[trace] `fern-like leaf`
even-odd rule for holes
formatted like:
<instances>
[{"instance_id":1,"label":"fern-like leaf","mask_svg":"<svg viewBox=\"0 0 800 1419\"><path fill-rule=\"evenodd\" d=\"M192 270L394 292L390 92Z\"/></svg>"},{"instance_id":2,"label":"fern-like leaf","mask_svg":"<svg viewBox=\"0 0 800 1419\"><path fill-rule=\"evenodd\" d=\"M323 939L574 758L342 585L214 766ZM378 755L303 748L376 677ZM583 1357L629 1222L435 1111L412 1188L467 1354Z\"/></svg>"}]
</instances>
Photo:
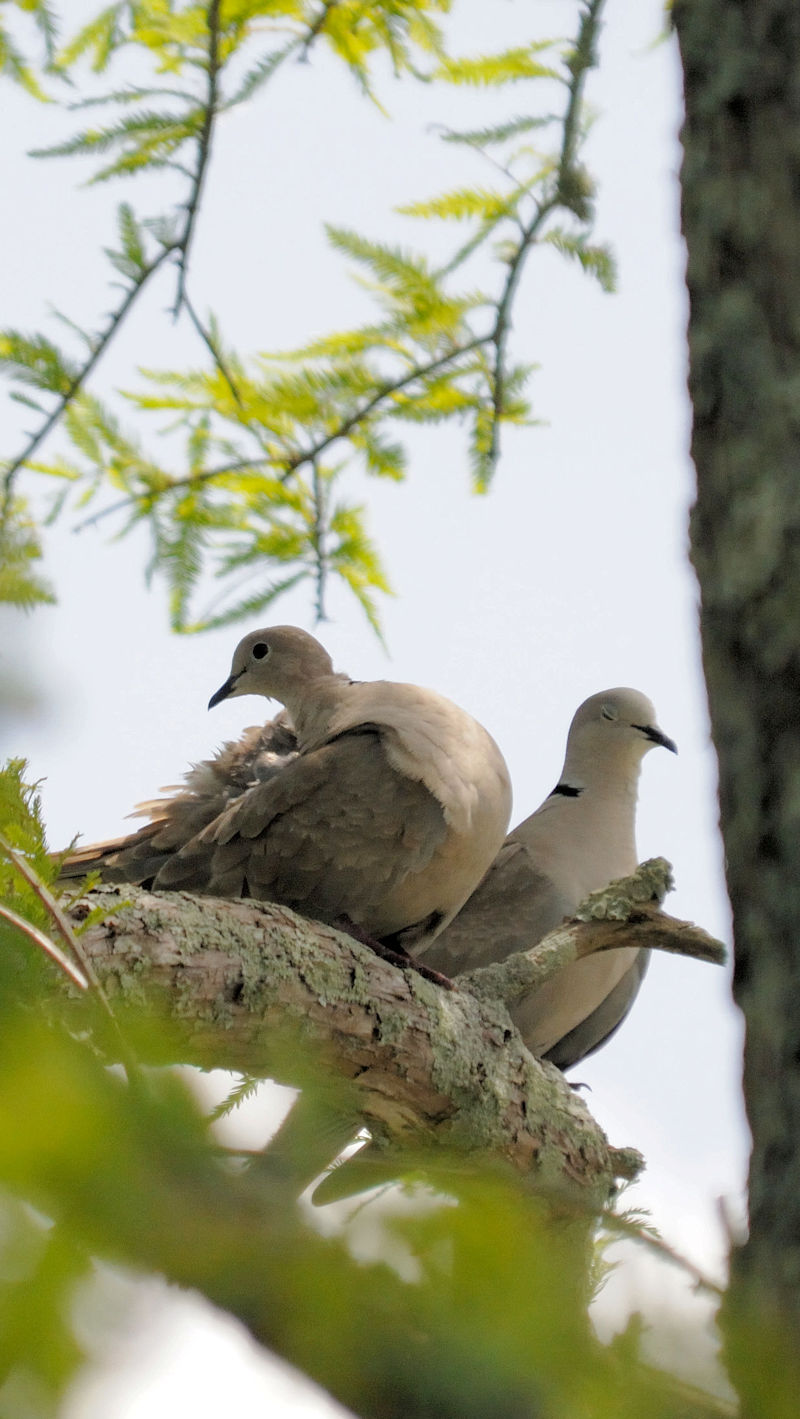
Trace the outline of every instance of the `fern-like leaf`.
<instances>
[{"instance_id":1,"label":"fern-like leaf","mask_svg":"<svg viewBox=\"0 0 800 1419\"><path fill-rule=\"evenodd\" d=\"M434 77L453 84L476 86L500 86L523 80L541 78L562 80L557 68L539 61L538 55L552 48L552 41L542 41L492 54L478 56L473 58L446 59L436 71Z\"/></svg>"}]
</instances>

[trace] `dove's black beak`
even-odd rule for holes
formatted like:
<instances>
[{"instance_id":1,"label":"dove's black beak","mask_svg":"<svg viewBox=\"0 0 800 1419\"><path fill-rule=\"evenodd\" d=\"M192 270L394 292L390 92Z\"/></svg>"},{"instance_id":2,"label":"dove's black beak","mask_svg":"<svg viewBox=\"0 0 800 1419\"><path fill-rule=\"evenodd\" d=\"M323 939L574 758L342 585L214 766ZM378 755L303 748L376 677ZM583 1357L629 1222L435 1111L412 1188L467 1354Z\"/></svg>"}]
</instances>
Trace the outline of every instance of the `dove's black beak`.
<instances>
[{"instance_id":1,"label":"dove's black beak","mask_svg":"<svg viewBox=\"0 0 800 1419\"><path fill-rule=\"evenodd\" d=\"M209 710L231 695L243 671L235 673L232 673L220 688L213 694L208 703Z\"/></svg>"},{"instance_id":2,"label":"dove's black beak","mask_svg":"<svg viewBox=\"0 0 800 1419\"><path fill-rule=\"evenodd\" d=\"M664 734L661 730L656 727L648 725L634 725L633 727L639 730L648 739L652 742L663 747L676 754L678 753L677 746L674 741Z\"/></svg>"}]
</instances>

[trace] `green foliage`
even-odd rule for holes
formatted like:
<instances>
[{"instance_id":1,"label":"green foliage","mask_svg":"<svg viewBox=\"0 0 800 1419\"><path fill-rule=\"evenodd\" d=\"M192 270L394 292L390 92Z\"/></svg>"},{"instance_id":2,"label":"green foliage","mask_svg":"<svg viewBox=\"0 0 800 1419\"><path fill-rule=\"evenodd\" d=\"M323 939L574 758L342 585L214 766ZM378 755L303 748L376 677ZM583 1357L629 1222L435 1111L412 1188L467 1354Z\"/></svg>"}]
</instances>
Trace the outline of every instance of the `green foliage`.
<instances>
[{"instance_id":1,"label":"green foliage","mask_svg":"<svg viewBox=\"0 0 800 1419\"><path fill-rule=\"evenodd\" d=\"M561 75L558 66L543 64L537 56L554 48L552 41L543 41L493 54L457 59L447 58L436 72L435 76L455 85L490 86L502 86L524 80L545 78L560 79Z\"/></svg>"},{"instance_id":2,"label":"green foliage","mask_svg":"<svg viewBox=\"0 0 800 1419\"><path fill-rule=\"evenodd\" d=\"M173 629L182 632L219 627L262 612L290 587L306 581L317 587L328 572L343 579L373 624L378 626L373 592L390 590L377 553L365 529L363 508L334 496L340 470L319 463L311 478L299 474L290 480L263 466L266 462L281 467L278 439L304 422L313 426L313 406L325 400L324 383L282 380L276 394L267 383L251 380L237 367L237 402L219 373L155 378L155 391L134 401L144 410L171 411L185 431L186 473L174 474L154 459L99 400L84 394L72 402L63 422L80 460L36 464L39 471L78 481L82 506L109 487L121 494L127 519L124 530L145 520L153 540L147 575L166 578ZM362 435L365 462L376 471L392 474L392 450ZM194 610L196 593L206 602L204 609ZM213 582L222 583L222 591L213 591Z\"/></svg>"},{"instance_id":3,"label":"green foliage","mask_svg":"<svg viewBox=\"0 0 800 1419\"><path fill-rule=\"evenodd\" d=\"M529 133L548 126L559 121L554 114L540 116L528 115L516 117L505 122L474 130L453 130L440 125L439 136L448 143L471 146L481 151L503 144L524 133Z\"/></svg>"},{"instance_id":4,"label":"green foliage","mask_svg":"<svg viewBox=\"0 0 800 1419\"><path fill-rule=\"evenodd\" d=\"M0 525L0 604L12 605L27 611L40 604L52 604L55 599L50 585L33 567L41 559L42 553L37 527L24 501L15 497L6 509Z\"/></svg>"},{"instance_id":5,"label":"green foliage","mask_svg":"<svg viewBox=\"0 0 800 1419\"><path fill-rule=\"evenodd\" d=\"M413 72L426 57L437 59L443 54L442 35L434 17L450 9L450 0L329 0L227 0L205 5L177 0L138 0L137 4L117 3L102 10L63 46L56 60L58 70L68 74L80 60L88 61L94 74L105 74L121 49L131 51L158 75L191 82L198 72L216 80L236 63L237 80L215 100L222 111L249 99L291 56L305 57L315 42L323 42L348 69L364 91L371 94L371 68L378 56L387 55L395 73ZM147 152L148 139L157 146L160 124L171 121L165 116L142 114L138 131L115 126L96 132L87 129L68 145L52 150L63 154L93 150L101 139L109 146L125 146L131 162L140 144L141 167L159 160ZM119 105L159 89L108 91L100 101ZM185 122L191 95L165 85L159 90L181 105ZM97 180L122 174L127 167L108 169ZM191 135L187 131L177 145Z\"/></svg>"},{"instance_id":6,"label":"green foliage","mask_svg":"<svg viewBox=\"0 0 800 1419\"><path fill-rule=\"evenodd\" d=\"M49 889L57 874L58 863L48 855L37 785L26 782L27 766L23 760L15 759L0 768L0 995L9 988L28 1002L49 978L52 967L45 960L53 961L74 981L83 981L82 974L75 966L71 954L67 957L51 938L50 931L56 912Z\"/></svg>"},{"instance_id":7,"label":"green foliage","mask_svg":"<svg viewBox=\"0 0 800 1419\"><path fill-rule=\"evenodd\" d=\"M0 768L0 832L9 844L23 854L43 882L52 885L57 875L57 863L49 855L38 784L27 781L28 766L23 759L12 759ZM0 900L12 905L23 915L38 925L48 926L49 914L40 899L4 854L0 853Z\"/></svg>"},{"instance_id":8,"label":"green foliage","mask_svg":"<svg viewBox=\"0 0 800 1419\"><path fill-rule=\"evenodd\" d=\"M69 1319L78 1292L91 1278L94 1263L85 1249L76 1244L69 1228L53 1226L14 1195L0 1191L0 1312L4 1319L0 1332L0 1415L35 1415L37 1419L56 1419L64 1393L85 1355Z\"/></svg>"},{"instance_id":9,"label":"green foliage","mask_svg":"<svg viewBox=\"0 0 800 1419\"><path fill-rule=\"evenodd\" d=\"M96 183L105 181L112 177L131 176L144 167L153 169L173 165L171 161L185 143L197 139L202 129L203 113L201 108L189 107L179 119L169 113L142 111L133 114L104 129L89 129L62 143L46 149L32 151L34 156L49 157L101 153L118 149L120 154L113 161L98 169L91 181Z\"/></svg>"},{"instance_id":10,"label":"green foliage","mask_svg":"<svg viewBox=\"0 0 800 1419\"><path fill-rule=\"evenodd\" d=\"M0 1244L9 1333L20 1341L6 1350L11 1394L35 1380L44 1392L55 1393L78 1358L69 1303L90 1255L112 1260L196 1289L243 1320L257 1339L301 1367L357 1413L473 1419L498 1412L540 1419L675 1419L724 1414L718 1403L644 1367L632 1331L626 1348L599 1346L587 1321L586 1261L591 1248L590 1219L555 1217L512 1179L450 1165L441 1152L426 1169L427 1188L402 1218L385 1209L382 1225L388 1261L367 1264L353 1255L358 1248L358 1215L337 1238L322 1238L291 1203L281 1182L225 1156L184 1083L163 1071L149 1073L133 1087L104 1068L90 1047L45 1018L54 1008L43 999L37 1012L18 1012L6 1004L0 1032L0 1182L4 1190ZM47 1353L36 1346L29 1328L41 1310ZM149 1048L163 1053L165 1036L151 1023ZM37 1208L38 1219L25 1225L22 1198Z\"/></svg>"},{"instance_id":11,"label":"green foliage","mask_svg":"<svg viewBox=\"0 0 800 1419\"><path fill-rule=\"evenodd\" d=\"M64 395L71 390L79 374L79 366L68 358L53 342L40 335L27 336L15 330L7 330L0 333L0 367L11 371L15 379L21 383L43 391Z\"/></svg>"},{"instance_id":12,"label":"green foliage","mask_svg":"<svg viewBox=\"0 0 800 1419\"><path fill-rule=\"evenodd\" d=\"M16 395L42 414L42 424L6 472L8 490L22 467L61 479L52 515L64 509L71 488L78 507L100 498L94 520L113 510L124 514L122 531L145 520L153 538L149 572L167 578L171 623L176 630L198 630L257 614L298 582L312 585L318 614L325 615L325 590L331 575L346 583L378 631L377 593L389 591L380 558L368 535L364 509L341 491L350 467L401 481L409 458L398 427L450 421L464 426L473 490L486 492L497 468L502 425L534 423L525 387L531 367L508 358L512 308L525 264L539 243L551 245L611 290L614 276L611 254L591 241L591 183L578 164L583 77L593 61L593 37L601 0L583 0L577 41L568 47L541 40L493 55L455 58L447 53L435 17L450 8L446 0L335 0L313 5L300 0L215 0L207 5L164 0L107 6L62 47L55 64L66 77L87 64L103 78L123 52L140 67L143 82L86 94L73 108L110 110L112 116L50 147L48 155L103 155L91 182L167 167L189 188L171 210L145 220L126 202L117 209L118 242L105 255L124 283L122 299L101 332L64 322L84 348L76 357L42 333L0 332L0 364L17 384ZM427 57L432 80L483 87L491 93L512 83L530 94L529 112L473 130L442 130L442 140L470 147L492 170L492 184L463 185L398 209L415 220L456 222L469 230L450 258L435 268L424 251L393 245L339 226L327 228L331 245L352 263L377 306L375 319L359 327L335 331L289 351L250 359L224 346L212 318L205 326L189 302L187 280L196 218L216 121L266 83L290 55L304 56L324 41L367 91L377 56L388 56L396 72L416 72ZM140 420L151 412L169 411L185 436L184 457L175 469L83 386L155 272L168 260L178 269L174 314L187 313L211 360L210 369L144 372L150 386L128 394ZM38 445L57 420L74 453L34 459ZM473 257L484 285L488 251L493 275L488 291L476 286Z\"/></svg>"},{"instance_id":13,"label":"green foliage","mask_svg":"<svg viewBox=\"0 0 800 1419\"><path fill-rule=\"evenodd\" d=\"M404 205L396 209L402 213L413 217L462 220L478 217L484 221L493 222L508 214L508 203L505 197L496 191L483 188L461 189L444 193L433 199Z\"/></svg>"},{"instance_id":14,"label":"green foliage","mask_svg":"<svg viewBox=\"0 0 800 1419\"><path fill-rule=\"evenodd\" d=\"M20 971L13 944L0 930L0 1300L4 1321L0 1338L0 1413L53 1416L83 1357L74 1324L75 1301L98 1259L161 1275L181 1286L194 1288L244 1322L257 1340L299 1366L359 1414L482 1419L503 1395L503 1412L538 1419L700 1419L729 1413L716 1400L649 1369L640 1361L640 1326L606 1348L595 1341L586 1315L596 1272L593 1219L534 1197L520 1180L440 1150L416 1157L415 1206L397 1216L383 1203L383 1261L366 1264L358 1256L362 1202L335 1238L323 1238L295 1205L295 1176L306 1171L302 1147L316 1159L326 1117L350 1115L349 1089L288 1030L275 1049L280 1076L303 1084L302 1102L317 1121L311 1136L300 1132L287 1174L284 1153L242 1171L240 1155L225 1151L208 1126L251 1094L258 1077L245 1074L222 1106L205 1118L186 1083L165 1071L108 1071L120 1039L99 1031L92 996L71 992L47 969ZM0 825L39 883L52 882L58 866L48 855L38 794L19 760L0 773ZM145 1061L178 1058L168 1023L144 1016L134 980L119 979L113 1011ZM48 904L7 859L0 857L0 898L46 925Z\"/></svg>"},{"instance_id":15,"label":"green foliage","mask_svg":"<svg viewBox=\"0 0 800 1419\"><path fill-rule=\"evenodd\" d=\"M209 1117L210 1123L226 1117L247 1101L254 1097L262 1082L256 1077L246 1073L237 1077L227 1096L216 1106L212 1109Z\"/></svg>"},{"instance_id":16,"label":"green foliage","mask_svg":"<svg viewBox=\"0 0 800 1419\"><path fill-rule=\"evenodd\" d=\"M603 290L609 292L616 288L616 267L613 255L607 247L589 244L583 234L573 235L558 228L551 228L543 239L562 253L578 261L583 270L595 277Z\"/></svg>"},{"instance_id":17,"label":"green foliage","mask_svg":"<svg viewBox=\"0 0 800 1419\"><path fill-rule=\"evenodd\" d=\"M0 76L5 75L21 86L30 96L45 101L46 96L33 67L23 54L11 29L0 19ZM44 61L46 65L52 61L57 29L54 8L45 0L3 0L7 4L11 3L19 13L31 16L40 35L44 51Z\"/></svg>"}]
</instances>

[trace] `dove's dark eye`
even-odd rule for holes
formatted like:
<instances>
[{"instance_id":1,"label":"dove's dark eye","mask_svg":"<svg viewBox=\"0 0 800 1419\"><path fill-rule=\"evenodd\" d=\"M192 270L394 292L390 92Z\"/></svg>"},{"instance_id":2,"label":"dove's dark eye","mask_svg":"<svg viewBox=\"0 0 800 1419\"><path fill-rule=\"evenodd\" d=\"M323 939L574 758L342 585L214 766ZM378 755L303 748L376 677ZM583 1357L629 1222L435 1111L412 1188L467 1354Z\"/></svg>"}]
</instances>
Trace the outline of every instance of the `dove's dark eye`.
<instances>
[{"instance_id":1,"label":"dove's dark eye","mask_svg":"<svg viewBox=\"0 0 800 1419\"><path fill-rule=\"evenodd\" d=\"M253 658L260 660L266 657L269 652L269 646L263 642L259 642L254 645L252 649Z\"/></svg>"}]
</instances>

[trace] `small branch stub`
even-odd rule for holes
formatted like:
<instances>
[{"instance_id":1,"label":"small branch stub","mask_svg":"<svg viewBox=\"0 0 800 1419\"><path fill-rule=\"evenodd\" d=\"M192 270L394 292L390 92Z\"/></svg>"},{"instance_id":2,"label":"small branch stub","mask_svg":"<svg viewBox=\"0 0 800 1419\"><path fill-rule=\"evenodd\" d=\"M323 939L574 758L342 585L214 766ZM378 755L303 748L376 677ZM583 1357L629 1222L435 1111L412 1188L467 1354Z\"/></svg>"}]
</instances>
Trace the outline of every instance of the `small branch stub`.
<instances>
[{"instance_id":1,"label":"small branch stub","mask_svg":"<svg viewBox=\"0 0 800 1419\"><path fill-rule=\"evenodd\" d=\"M506 959L458 977L458 985L482 1000L499 1000L511 1007L535 992L550 978L571 963L602 950L629 949L657 949L723 965L727 956L725 945L692 924L671 917L662 911L659 904L673 885L671 866L663 857L643 862L631 876L615 881L590 896L570 918L527 952L510 954Z\"/></svg>"}]
</instances>

